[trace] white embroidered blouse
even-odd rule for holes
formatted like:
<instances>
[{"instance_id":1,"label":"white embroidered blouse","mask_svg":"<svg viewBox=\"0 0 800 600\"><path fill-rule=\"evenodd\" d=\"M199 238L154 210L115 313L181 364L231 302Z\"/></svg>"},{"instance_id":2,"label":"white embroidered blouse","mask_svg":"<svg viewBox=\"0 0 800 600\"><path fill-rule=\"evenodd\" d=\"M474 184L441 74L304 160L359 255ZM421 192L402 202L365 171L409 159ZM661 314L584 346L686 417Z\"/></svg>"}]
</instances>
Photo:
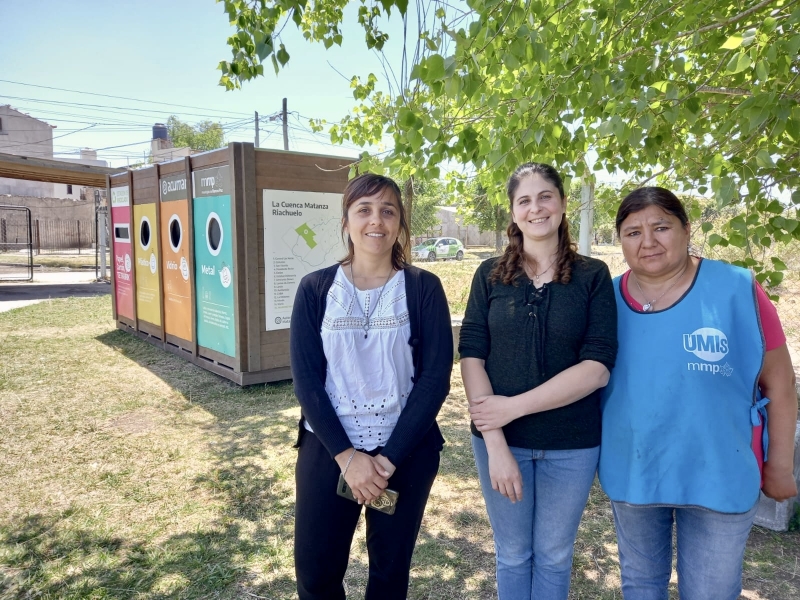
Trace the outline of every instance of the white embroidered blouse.
<instances>
[{"instance_id":1,"label":"white embroidered blouse","mask_svg":"<svg viewBox=\"0 0 800 600\"><path fill-rule=\"evenodd\" d=\"M411 348L409 344L410 326L405 287L405 273L401 270L394 274L383 289L357 290L339 267L326 299L326 308L321 330L323 348L328 363L325 387L332 404L354 448L369 451L385 445L395 426L413 386L413 364ZM365 315L369 315L369 329L365 338ZM305 429L313 431L306 420Z\"/></svg>"}]
</instances>

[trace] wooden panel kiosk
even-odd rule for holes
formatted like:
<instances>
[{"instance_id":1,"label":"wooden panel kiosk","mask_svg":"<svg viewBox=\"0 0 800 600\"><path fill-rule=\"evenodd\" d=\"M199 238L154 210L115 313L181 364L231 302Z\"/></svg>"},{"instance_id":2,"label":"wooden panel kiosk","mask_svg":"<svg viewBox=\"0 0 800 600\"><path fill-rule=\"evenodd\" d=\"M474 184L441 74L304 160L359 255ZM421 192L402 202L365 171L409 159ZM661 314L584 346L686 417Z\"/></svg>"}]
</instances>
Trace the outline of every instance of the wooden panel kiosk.
<instances>
[{"instance_id":1,"label":"wooden panel kiosk","mask_svg":"<svg viewBox=\"0 0 800 600\"><path fill-rule=\"evenodd\" d=\"M139 280L127 284L125 277L125 240L112 236L115 265L113 312L118 327L241 385L290 379L289 340L292 307L298 283L305 274L335 263L346 254L341 237L341 199L351 165L357 159L253 148L251 143L230 143L229 147L108 178L109 195L112 199L112 228L124 224L123 203L126 188L134 214L127 219L150 218L156 253L161 321L157 326L137 310ZM118 220L114 215L113 198L119 197ZM152 204L154 216L136 207ZM128 308L128 287L133 305Z\"/></svg>"}]
</instances>

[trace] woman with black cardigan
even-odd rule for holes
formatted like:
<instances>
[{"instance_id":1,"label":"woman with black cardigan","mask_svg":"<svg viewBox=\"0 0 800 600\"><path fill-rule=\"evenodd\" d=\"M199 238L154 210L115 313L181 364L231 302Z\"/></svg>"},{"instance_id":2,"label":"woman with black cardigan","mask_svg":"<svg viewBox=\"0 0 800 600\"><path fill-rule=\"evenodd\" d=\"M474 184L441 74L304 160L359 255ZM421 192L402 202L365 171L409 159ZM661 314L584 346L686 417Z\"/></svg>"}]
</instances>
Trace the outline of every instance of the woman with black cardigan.
<instances>
[{"instance_id":1,"label":"woman with black cardigan","mask_svg":"<svg viewBox=\"0 0 800 600\"><path fill-rule=\"evenodd\" d=\"M445 295L438 277L406 264L411 239L397 184L389 178L367 173L349 182L343 196L342 233L347 235L348 255L337 265L312 273L301 280L294 304L290 335L290 350L295 391L302 409L296 470L295 563L299 599L345 599L343 584L352 538L364 504L369 508L365 512L370 573L364 600L404 599L407 594L411 558L426 504L439 464L439 455L444 442L435 418L449 391L453 352L450 316ZM349 487L351 498L343 497Z\"/></svg>"}]
</instances>

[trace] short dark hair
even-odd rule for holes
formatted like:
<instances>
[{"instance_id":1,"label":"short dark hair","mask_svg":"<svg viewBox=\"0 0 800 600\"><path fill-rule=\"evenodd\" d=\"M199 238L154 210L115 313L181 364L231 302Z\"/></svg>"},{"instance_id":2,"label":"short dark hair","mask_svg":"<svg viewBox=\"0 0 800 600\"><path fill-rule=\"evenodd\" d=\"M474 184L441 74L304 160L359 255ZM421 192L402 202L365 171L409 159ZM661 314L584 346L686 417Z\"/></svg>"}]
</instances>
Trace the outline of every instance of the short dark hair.
<instances>
[{"instance_id":1,"label":"short dark hair","mask_svg":"<svg viewBox=\"0 0 800 600\"><path fill-rule=\"evenodd\" d=\"M338 262L345 264L352 262L354 255L354 246L348 235L345 241L345 227L348 221L348 211L351 205L361 198L389 193L396 200L399 211L400 223L398 238L395 242L392 249L392 265L395 270L402 270L407 263L410 253L410 231L402 200L400 188L396 182L390 178L372 173L364 173L349 181L344 191L342 201L342 221L341 234L347 245L348 254Z\"/></svg>"},{"instance_id":2,"label":"short dark hair","mask_svg":"<svg viewBox=\"0 0 800 600\"><path fill-rule=\"evenodd\" d=\"M685 209L679 198L673 193L667 189L655 186L649 186L636 189L628 194L622 201L618 209L616 217L616 230L619 235L622 224L629 215L643 210L649 206L656 206L665 212L678 218L684 228L688 226L689 220Z\"/></svg>"}]
</instances>

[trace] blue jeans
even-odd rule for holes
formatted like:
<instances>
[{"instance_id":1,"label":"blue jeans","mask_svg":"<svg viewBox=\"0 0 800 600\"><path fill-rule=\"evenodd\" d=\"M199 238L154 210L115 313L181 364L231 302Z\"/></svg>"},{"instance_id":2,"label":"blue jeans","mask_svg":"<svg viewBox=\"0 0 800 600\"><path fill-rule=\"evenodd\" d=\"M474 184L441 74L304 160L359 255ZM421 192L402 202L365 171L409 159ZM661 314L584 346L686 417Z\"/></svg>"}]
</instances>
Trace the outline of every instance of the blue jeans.
<instances>
[{"instance_id":1,"label":"blue jeans","mask_svg":"<svg viewBox=\"0 0 800 600\"><path fill-rule=\"evenodd\" d=\"M495 541L498 595L500 600L566 600L568 596L574 544L579 524L595 474L599 457L599 447L574 450L537 450L509 447L518 462L522 478L523 496L521 501L514 503L493 489L489 474L487 449L483 439L473 435L472 443L483 494Z\"/></svg>"},{"instance_id":2,"label":"blue jeans","mask_svg":"<svg viewBox=\"0 0 800 600\"><path fill-rule=\"evenodd\" d=\"M668 584L672 569L672 531L674 522L677 533L677 561L678 587L681 600L736 600L741 593L742 565L746 542L756 514L757 504L747 513L729 514L693 507L636 506L618 502L612 502L618 542L624 600L668 600Z\"/></svg>"}]
</instances>

